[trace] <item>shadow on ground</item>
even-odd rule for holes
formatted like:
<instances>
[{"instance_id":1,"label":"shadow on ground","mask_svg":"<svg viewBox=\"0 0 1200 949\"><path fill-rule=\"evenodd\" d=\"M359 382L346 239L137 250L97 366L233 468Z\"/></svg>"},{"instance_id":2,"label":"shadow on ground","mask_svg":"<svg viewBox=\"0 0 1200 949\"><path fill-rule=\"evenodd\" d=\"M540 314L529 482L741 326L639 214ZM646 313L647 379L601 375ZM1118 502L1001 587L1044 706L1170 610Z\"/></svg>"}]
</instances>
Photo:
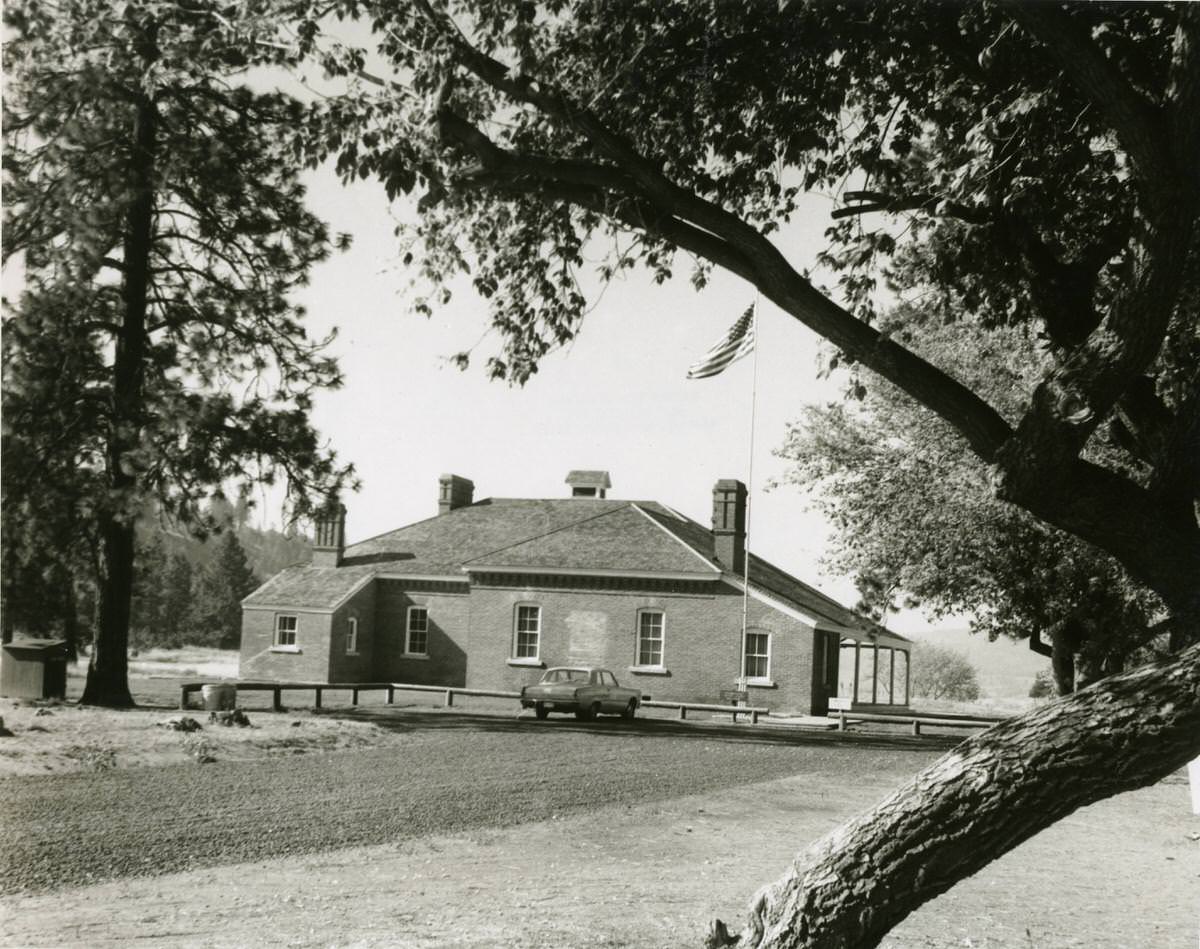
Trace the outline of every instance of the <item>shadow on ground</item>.
<instances>
[{"instance_id":1,"label":"shadow on ground","mask_svg":"<svg viewBox=\"0 0 1200 949\"><path fill-rule=\"evenodd\" d=\"M630 721L614 717L603 717L596 721L582 722L569 717L557 717L539 721L529 713L508 716L454 709L396 706L314 708L312 714L326 717L371 722L382 728L398 732L421 730L465 730L512 734L547 728L556 734L585 733L590 736L641 736L647 739L692 739L709 743L716 741L741 745L850 747L872 750L946 751L963 741L963 736L941 735L913 736L891 732L840 732L779 725L752 725L701 721L685 721L645 717Z\"/></svg>"}]
</instances>

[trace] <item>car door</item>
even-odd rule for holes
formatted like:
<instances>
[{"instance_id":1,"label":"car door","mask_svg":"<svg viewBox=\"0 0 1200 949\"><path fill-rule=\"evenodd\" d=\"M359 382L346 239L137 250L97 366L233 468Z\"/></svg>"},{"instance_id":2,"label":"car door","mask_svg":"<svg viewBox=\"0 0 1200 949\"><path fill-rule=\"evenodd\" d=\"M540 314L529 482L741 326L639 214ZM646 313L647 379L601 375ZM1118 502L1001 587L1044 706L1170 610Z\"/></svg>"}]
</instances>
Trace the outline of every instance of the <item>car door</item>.
<instances>
[{"instance_id":1,"label":"car door","mask_svg":"<svg viewBox=\"0 0 1200 949\"><path fill-rule=\"evenodd\" d=\"M617 683L614 675L607 671L601 671L599 675L603 694L603 706L605 710L611 712L620 711L623 706L616 691Z\"/></svg>"}]
</instances>

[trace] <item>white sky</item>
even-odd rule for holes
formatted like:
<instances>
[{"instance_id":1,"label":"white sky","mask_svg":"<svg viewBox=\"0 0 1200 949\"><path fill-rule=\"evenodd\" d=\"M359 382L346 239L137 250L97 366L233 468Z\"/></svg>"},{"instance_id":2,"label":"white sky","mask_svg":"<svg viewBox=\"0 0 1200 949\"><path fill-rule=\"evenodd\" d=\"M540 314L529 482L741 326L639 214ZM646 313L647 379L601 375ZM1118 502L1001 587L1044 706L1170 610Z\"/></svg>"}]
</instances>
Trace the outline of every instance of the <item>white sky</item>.
<instances>
[{"instance_id":1,"label":"white sky","mask_svg":"<svg viewBox=\"0 0 1200 949\"><path fill-rule=\"evenodd\" d=\"M727 476L749 481L749 444L753 359L745 358L709 380L686 380L686 369L725 333L756 295L747 284L718 270L707 289L697 293L687 279L691 261L680 255L674 280L660 286L637 270L611 285L587 318L575 343L550 355L523 389L487 380L482 363L500 342L490 335L479 345L471 368L464 372L446 364L445 357L476 344L489 325L485 303L466 286L430 320L413 313L383 188L367 182L343 189L327 172L309 176L311 207L335 229L354 233L354 248L319 267L303 297L314 333L337 325L341 333L333 346L347 380L343 390L318 394L314 421L343 459L354 462L364 485L361 492L346 499L348 540L354 541L436 514L437 476L451 472L474 480L477 497L567 497L566 474L572 468L608 469L614 485L609 497L659 500L707 525L713 482ZM754 551L849 603L855 597L851 582L818 575L827 527L794 486L763 490L786 466L772 454L783 441L786 425L804 403L839 398L836 384L816 378L819 338L767 302L759 301L758 387L750 533ZM782 239L795 265L813 265L831 205L814 198ZM392 213L405 218L409 209L399 204Z\"/></svg>"},{"instance_id":2,"label":"white sky","mask_svg":"<svg viewBox=\"0 0 1200 949\"><path fill-rule=\"evenodd\" d=\"M501 343L491 334L478 344L471 369L458 371L445 358L477 344L489 325L485 302L466 285L429 320L413 312L394 230L398 219L411 219L412 207L401 201L390 207L381 186L368 181L344 188L327 167L306 175L311 208L336 231L354 235L354 247L317 267L299 301L308 309L308 325L314 337L339 328L332 350L347 380L343 389L315 395L314 423L343 461L353 462L364 486L347 499L347 536L350 543L436 514L438 475L459 474L475 482L475 497L567 497L566 473L573 468L607 469L614 483L608 497L660 501L708 525L713 482L736 477L751 486L750 545L755 552L850 606L857 597L850 579L822 575L818 569L829 528L794 485L765 490L787 467L774 453L803 404L840 399L838 383L816 378L819 338L768 302L759 301L757 414L751 479L749 451L753 358L745 358L714 378L688 381L685 370L725 333L755 297L752 287L718 269L705 290L697 293L689 283L690 260L680 254L673 280L659 286L637 269L614 282L599 300L597 280L589 297L595 305L575 343L544 358L540 370L522 389L487 380L483 362ZM812 268L832 209L827 199L813 197L776 241L796 268ZM279 496L264 491L258 498L261 525L279 526ZM903 632L929 626L920 614L903 613L889 620L889 627ZM8 293L21 282L19 267L4 268ZM304 95L294 82L284 80L289 92Z\"/></svg>"}]
</instances>

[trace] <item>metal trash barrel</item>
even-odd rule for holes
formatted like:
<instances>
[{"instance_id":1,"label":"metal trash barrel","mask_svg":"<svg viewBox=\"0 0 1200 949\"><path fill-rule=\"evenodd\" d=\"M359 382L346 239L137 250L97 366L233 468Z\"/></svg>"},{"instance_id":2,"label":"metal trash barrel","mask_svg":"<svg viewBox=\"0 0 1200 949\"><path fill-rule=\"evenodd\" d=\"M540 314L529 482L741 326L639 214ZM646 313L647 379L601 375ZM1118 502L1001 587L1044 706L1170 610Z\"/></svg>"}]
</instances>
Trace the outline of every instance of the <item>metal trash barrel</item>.
<instances>
[{"instance_id":1,"label":"metal trash barrel","mask_svg":"<svg viewBox=\"0 0 1200 949\"><path fill-rule=\"evenodd\" d=\"M204 709L208 711L216 711L231 710L237 707L237 690L234 684L214 683L203 685L201 691Z\"/></svg>"}]
</instances>

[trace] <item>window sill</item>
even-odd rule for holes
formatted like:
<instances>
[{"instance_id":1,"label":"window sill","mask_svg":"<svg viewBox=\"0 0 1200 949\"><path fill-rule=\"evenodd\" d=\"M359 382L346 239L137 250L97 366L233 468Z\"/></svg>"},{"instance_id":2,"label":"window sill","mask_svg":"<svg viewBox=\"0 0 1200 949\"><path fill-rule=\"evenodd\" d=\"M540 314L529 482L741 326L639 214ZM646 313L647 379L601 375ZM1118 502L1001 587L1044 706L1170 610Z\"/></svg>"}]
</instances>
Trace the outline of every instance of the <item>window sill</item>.
<instances>
[{"instance_id":1,"label":"window sill","mask_svg":"<svg viewBox=\"0 0 1200 949\"><path fill-rule=\"evenodd\" d=\"M772 680L764 678L749 678L746 683L748 688L776 688L776 683Z\"/></svg>"},{"instance_id":2,"label":"window sill","mask_svg":"<svg viewBox=\"0 0 1200 949\"><path fill-rule=\"evenodd\" d=\"M509 666L545 668L545 663L537 658L508 658L506 661Z\"/></svg>"},{"instance_id":3,"label":"window sill","mask_svg":"<svg viewBox=\"0 0 1200 949\"><path fill-rule=\"evenodd\" d=\"M408 660L428 661L429 657L429 653L412 653L406 652L401 654L401 658Z\"/></svg>"},{"instance_id":4,"label":"window sill","mask_svg":"<svg viewBox=\"0 0 1200 949\"><path fill-rule=\"evenodd\" d=\"M269 650L270 652L296 654L302 653L301 647L292 645L272 645Z\"/></svg>"},{"instance_id":5,"label":"window sill","mask_svg":"<svg viewBox=\"0 0 1200 949\"><path fill-rule=\"evenodd\" d=\"M636 675L646 675L669 676L671 675L670 671L666 668L662 666L640 665L628 666L629 673Z\"/></svg>"}]
</instances>

